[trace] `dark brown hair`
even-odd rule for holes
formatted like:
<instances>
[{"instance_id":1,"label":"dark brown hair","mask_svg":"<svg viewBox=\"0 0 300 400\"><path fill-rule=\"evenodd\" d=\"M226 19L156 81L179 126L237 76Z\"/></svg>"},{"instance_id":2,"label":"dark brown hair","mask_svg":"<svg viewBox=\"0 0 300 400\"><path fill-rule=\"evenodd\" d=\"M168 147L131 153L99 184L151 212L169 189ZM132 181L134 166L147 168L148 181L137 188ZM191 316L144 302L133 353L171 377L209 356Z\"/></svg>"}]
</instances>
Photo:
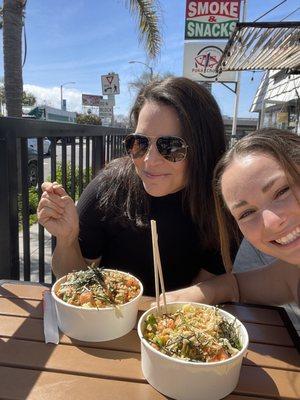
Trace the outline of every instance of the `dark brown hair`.
<instances>
[{"instance_id":1,"label":"dark brown hair","mask_svg":"<svg viewBox=\"0 0 300 400\"><path fill-rule=\"evenodd\" d=\"M232 270L232 261L230 255L230 245L233 237L239 238L239 231L236 223L226 205L222 194L221 187L222 176L226 170L232 163L236 157L242 157L246 155L255 153L269 155L277 161L283 168L290 183L300 183L299 169L300 163L300 136L288 131L272 128L265 128L251 133L240 140L229 150L224 155L220 160L215 168L213 182L213 190L217 216L222 256L224 264L227 270Z\"/></svg>"},{"instance_id":2,"label":"dark brown hair","mask_svg":"<svg viewBox=\"0 0 300 400\"><path fill-rule=\"evenodd\" d=\"M177 113L181 126L182 136L188 144L187 167L187 184L184 190L184 206L190 213L199 230L203 244L211 248L218 248L218 235L216 227L216 221L211 184L214 167L225 150L225 130L219 107L210 92L204 87L186 78L171 77L160 81L154 81L142 88L137 97L130 114L131 127L134 131L137 125L140 111L146 102L154 102L172 107ZM133 219L138 223L143 220L142 216L147 212L147 199L140 179L134 171L131 159L128 157L123 160L116 161L110 165L122 164L123 172L114 171L120 175L119 184L127 189L126 195L119 206L129 219ZM108 194L107 199L117 191L113 187Z\"/></svg>"}]
</instances>

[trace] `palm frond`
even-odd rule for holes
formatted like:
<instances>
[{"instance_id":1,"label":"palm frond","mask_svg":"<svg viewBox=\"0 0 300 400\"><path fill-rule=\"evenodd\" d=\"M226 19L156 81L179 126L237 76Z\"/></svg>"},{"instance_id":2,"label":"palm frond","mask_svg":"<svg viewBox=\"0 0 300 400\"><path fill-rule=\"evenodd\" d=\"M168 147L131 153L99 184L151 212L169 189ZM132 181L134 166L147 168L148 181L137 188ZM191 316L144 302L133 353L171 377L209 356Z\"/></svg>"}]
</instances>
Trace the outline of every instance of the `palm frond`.
<instances>
[{"instance_id":1,"label":"palm frond","mask_svg":"<svg viewBox=\"0 0 300 400\"><path fill-rule=\"evenodd\" d=\"M153 59L157 57L160 52L162 41L159 25L160 16L159 5L157 1L151 0L127 0L126 5L129 9L131 14L138 18L139 32L139 41L145 45L149 58Z\"/></svg>"}]
</instances>

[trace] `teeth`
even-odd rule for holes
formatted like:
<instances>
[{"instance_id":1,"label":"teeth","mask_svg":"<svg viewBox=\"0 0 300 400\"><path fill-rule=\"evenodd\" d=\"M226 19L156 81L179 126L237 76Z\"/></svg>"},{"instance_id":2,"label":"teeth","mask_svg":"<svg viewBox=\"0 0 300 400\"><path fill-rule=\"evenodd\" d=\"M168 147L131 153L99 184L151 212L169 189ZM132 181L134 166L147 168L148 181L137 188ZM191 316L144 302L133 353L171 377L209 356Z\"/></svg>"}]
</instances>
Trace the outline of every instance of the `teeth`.
<instances>
[{"instance_id":1,"label":"teeth","mask_svg":"<svg viewBox=\"0 0 300 400\"><path fill-rule=\"evenodd\" d=\"M297 238L300 236L300 227L297 227L294 231L283 237L279 239L275 240L278 243L284 245L288 244L292 242Z\"/></svg>"}]
</instances>

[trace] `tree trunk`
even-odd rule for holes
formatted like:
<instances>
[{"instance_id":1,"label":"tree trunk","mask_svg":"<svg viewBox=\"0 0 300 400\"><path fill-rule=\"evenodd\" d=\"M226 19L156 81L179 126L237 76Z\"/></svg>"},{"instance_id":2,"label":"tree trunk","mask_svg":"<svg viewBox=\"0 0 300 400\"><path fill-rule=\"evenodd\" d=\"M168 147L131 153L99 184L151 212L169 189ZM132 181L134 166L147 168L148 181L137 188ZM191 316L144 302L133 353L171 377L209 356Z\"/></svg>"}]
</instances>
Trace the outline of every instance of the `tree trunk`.
<instances>
[{"instance_id":1,"label":"tree trunk","mask_svg":"<svg viewBox=\"0 0 300 400\"><path fill-rule=\"evenodd\" d=\"M4 79L7 115L9 116L18 117L22 117L22 96L23 90L22 67L22 17L24 0L4 0L3 5L3 42L4 64Z\"/></svg>"}]
</instances>

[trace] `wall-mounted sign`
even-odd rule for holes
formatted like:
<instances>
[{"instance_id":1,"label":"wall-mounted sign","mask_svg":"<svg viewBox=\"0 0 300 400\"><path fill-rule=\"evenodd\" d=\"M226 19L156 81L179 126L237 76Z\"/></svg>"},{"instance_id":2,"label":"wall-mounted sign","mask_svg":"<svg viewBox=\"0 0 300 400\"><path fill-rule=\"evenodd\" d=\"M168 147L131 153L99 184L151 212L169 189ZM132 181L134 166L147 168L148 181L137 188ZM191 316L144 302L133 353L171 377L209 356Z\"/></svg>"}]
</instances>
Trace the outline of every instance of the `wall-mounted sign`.
<instances>
[{"instance_id":1,"label":"wall-mounted sign","mask_svg":"<svg viewBox=\"0 0 300 400\"><path fill-rule=\"evenodd\" d=\"M196 81L208 81L231 82L237 82L237 72L223 72L218 75L216 71L217 66L225 47L225 44L217 42L197 43L190 43L184 43L184 63L183 76Z\"/></svg>"},{"instance_id":2,"label":"wall-mounted sign","mask_svg":"<svg viewBox=\"0 0 300 400\"><path fill-rule=\"evenodd\" d=\"M101 76L102 89L102 93L103 95L107 95L114 94L112 95L119 94L120 94L119 82L119 78L118 74L107 74L109 75L105 75Z\"/></svg>"},{"instance_id":3,"label":"wall-mounted sign","mask_svg":"<svg viewBox=\"0 0 300 400\"><path fill-rule=\"evenodd\" d=\"M185 40L202 39L208 38L212 39L229 38L239 19L240 7L240 0L229 0L225 1L217 0L196 1L190 0L186 0L186 12L185 35Z\"/></svg>"},{"instance_id":4,"label":"wall-mounted sign","mask_svg":"<svg viewBox=\"0 0 300 400\"><path fill-rule=\"evenodd\" d=\"M102 96L89 94L82 94L82 105L84 106L88 106L99 107L99 103L102 98Z\"/></svg>"},{"instance_id":5,"label":"wall-mounted sign","mask_svg":"<svg viewBox=\"0 0 300 400\"><path fill-rule=\"evenodd\" d=\"M113 105L112 101L103 99L101 99L99 105L99 114L100 118L111 118L113 113Z\"/></svg>"}]
</instances>

